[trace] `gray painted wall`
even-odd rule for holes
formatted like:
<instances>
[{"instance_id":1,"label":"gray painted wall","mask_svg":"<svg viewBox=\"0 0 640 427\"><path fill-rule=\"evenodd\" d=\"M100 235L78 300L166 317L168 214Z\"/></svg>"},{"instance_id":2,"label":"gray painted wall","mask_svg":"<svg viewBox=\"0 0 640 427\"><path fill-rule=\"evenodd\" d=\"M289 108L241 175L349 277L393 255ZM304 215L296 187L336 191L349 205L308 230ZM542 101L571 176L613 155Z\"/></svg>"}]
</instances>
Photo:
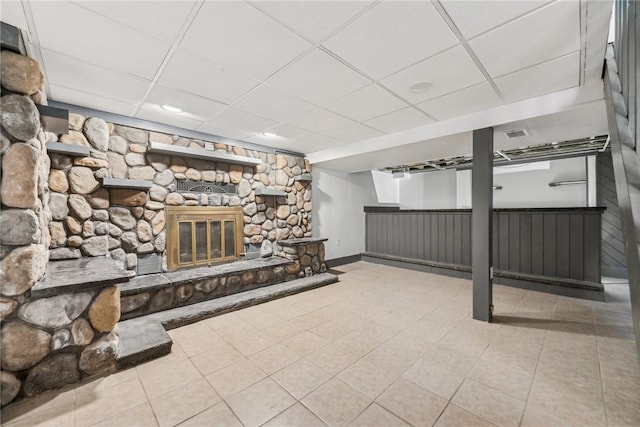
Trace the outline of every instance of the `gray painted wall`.
<instances>
[{"instance_id":1,"label":"gray painted wall","mask_svg":"<svg viewBox=\"0 0 640 427\"><path fill-rule=\"evenodd\" d=\"M600 210L594 209L493 211L493 261L495 269L534 275L600 282ZM471 211L407 211L371 213L366 213L366 251L376 253L467 266L471 266Z\"/></svg>"},{"instance_id":2,"label":"gray painted wall","mask_svg":"<svg viewBox=\"0 0 640 427\"><path fill-rule=\"evenodd\" d=\"M601 255L602 271L605 276L627 278L625 249L624 244L624 238L618 205L613 167L610 152L600 153L597 157L597 197L598 205L606 207L606 211L602 214L602 223L601 236L602 240Z\"/></svg>"}]
</instances>

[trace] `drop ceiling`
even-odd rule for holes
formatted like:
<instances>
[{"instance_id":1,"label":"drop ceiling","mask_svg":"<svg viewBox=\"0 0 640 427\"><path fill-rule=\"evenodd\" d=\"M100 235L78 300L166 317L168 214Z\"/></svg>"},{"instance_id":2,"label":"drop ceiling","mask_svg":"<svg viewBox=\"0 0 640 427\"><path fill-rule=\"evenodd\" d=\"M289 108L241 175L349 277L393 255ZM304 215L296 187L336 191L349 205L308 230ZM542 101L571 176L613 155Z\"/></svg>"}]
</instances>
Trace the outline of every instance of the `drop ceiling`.
<instances>
[{"instance_id":1,"label":"drop ceiling","mask_svg":"<svg viewBox=\"0 0 640 427\"><path fill-rule=\"evenodd\" d=\"M446 141L463 141L452 136L469 130L459 124L467 117L493 111L482 124L489 126L506 125L508 118L539 121L531 126L547 134L545 122L556 131L551 140L569 139L591 135L573 135L582 127L580 119L564 138L547 108L557 94L577 93L556 112L585 110L581 120L602 122L601 94L584 100L581 92L600 83L612 1L388 1L28 1L2 2L2 20L27 31L30 51L42 61L48 99L276 148L305 153L317 163L345 170L356 170L347 165L350 156L383 158L390 149L409 154L408 147L420 142L439 147ZM169 113L160 107L166 104L183 109L181 113ZM429 82L423 92L410 89L417 82ZM450 156L469 149L452 145ZM442 129L431 141L431 129ZM361 166L381 167L364 162Z\"/></svg>"}]
</instances>

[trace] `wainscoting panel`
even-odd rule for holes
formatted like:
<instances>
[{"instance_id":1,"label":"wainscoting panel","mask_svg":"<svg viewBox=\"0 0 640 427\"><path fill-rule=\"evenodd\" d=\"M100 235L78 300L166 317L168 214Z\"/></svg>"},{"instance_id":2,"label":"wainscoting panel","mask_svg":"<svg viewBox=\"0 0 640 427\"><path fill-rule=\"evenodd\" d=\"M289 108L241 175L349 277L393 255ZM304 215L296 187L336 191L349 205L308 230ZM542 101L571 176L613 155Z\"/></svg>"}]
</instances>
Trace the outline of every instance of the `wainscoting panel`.
<instances>
[{"instance_id":1,"label":"wainscoting panel","mask_svg":"<svg viewBox=\"0 0 640 427\"><path fill-rule=\"evenodd\" d=\"M599 283L600 279L600 241L602 208L559 208L555 209L495 209L493 219L493 261L495 270ZM403 210L386 208L366 207L366 252L434 262L456 266L471 267L471 210Z\"/></svg>"}]
</instances>

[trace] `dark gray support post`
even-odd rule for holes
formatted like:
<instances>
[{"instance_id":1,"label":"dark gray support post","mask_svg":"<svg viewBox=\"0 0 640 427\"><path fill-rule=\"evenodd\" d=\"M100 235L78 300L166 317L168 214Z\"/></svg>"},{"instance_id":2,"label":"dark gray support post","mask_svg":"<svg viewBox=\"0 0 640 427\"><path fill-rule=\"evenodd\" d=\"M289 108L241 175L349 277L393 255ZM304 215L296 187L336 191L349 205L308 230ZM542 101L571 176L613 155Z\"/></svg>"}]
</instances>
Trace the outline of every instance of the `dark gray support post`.
<instances>
[{"instance_id":1,"label":"dark gray support post","mask_svg":"<svg viewBox=\"0 0 640 427\"><path fill-rule=\"evenodd\" d=\"M473 131L473 157L472 180L472 271L473 293L473 319L490 322L492 313L492 222L493 200L493 128L487 128Z\"/></svg>"}]
</instances>

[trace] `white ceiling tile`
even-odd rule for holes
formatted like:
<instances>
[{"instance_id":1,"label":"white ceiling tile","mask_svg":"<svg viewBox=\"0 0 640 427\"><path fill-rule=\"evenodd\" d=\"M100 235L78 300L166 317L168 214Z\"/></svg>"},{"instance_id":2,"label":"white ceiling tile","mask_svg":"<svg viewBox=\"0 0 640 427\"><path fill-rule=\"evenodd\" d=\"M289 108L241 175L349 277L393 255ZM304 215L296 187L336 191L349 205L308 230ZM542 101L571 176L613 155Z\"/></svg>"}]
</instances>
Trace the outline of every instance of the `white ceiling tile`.
<instances>
[{"instance_id":1,"label":"white ceiling tile","mask_svg":"<svg viewBox=\"0 0 640 427\"><path fill-rule=\"evenodd\" d=\"M319 108L289 121L289 124L315 132L324 133L325 130L342 128L356 123L353 121L326 110Z\"/></svg>"},{"instance_id":2,"label":"white ceiling tile","mask_svg":"<svg viewBox=\"0 0 640 427\"><path fill-rule=\"evenodd\" d=\"M390 112L408 107L407 104L380 87L376 84L372 84L349 94L327 105L327 108L340 114L358 121L364 121Z\"/></svg>"},{"instance_id":3,"label":"white ceiling tile","mask_svg":"<svg viewBox=\"0 0 640 427\"><path fill-rule=\"evenodd\" d=\"M347 142L354 142L379 136L384 135L384 133L366 126L356 123L340 129L333 129L325 130L324 134L335 139Z\"/></svg>"},{"instance_id":4,"label":"white ceiling tile","mask_svg":"<svg viewBox=\"0 0 640 427\"><path fill-rule=\"evenodd\" d=\"M204 4L181 43L181 48L208 58L225 66L249 76L262 80L294 59L311 46L308 42L245 2L235 1L211 1Z\"/></svg>"},{"instance_id":5,"label":"white ceiling tile","mask_svg":"<svg viewBox=\"0 0 640 427\"><path fill-rule=\"evenodd\" d=\"M26 31L28 30L28 25L23 11L22 2L18 1L3 1L1 5L1 16L2 22L9 24Z\"/></svg>"},{"instance_id":6,"label":"white ceiling tile","mask_svg":"<svg viewBox=\"0 0 640 427\"><path fill-rule=\"evenodd\" d=\"M283 93L275 89L262 85L234 105L234 107L278 121L286 121L292 118L300 115L315 108L315 105L306 102Z\"/></svg>"},{"instance_id":7,"label":"white ceiling tile","mask_svg":"<svg viewBox=\"0 0 640 427\"><path fill-rule=\"evenodd\" d=\"M511 102L569 88L579 84L579 75L580 53L575 51L575 53L504 76L493 80L504 95L506 101Z\"/></svg>"},{"instance_id":8,"label":"white ceiling tile","mask_svg":"<svg viewBox=\"0 0 640 427\"><path fill-rule=\"evenodd\" d=\"M262 132L267 129L277 124L277 122L261 117L233 108L228 108L205 125L199 131L208 132L216 135L225 136L232 138L244 138L253 134Z\"/></svg>"},{"instance_id":9,"label":"white ceiling tile","mask_svg":"<svg viewBox=\"0 0 640 427\"><path fill-rule=\"evenodd\" d=\"M502 104L501 100L488 82L485 82L478 85L467 88L417 105L417 107L439 120L443 120L493 107Z\"/></svg>"},{"instance_id":10,"label":"white ceiling tile","mask_svg":"<svg viewBox=\"0 0 640 427\"><path fill-rule=\"evenodd\" d=\"M373 1L251 1L255 6L297 33L310 40L317 42L327 36L358 13L370 5Z\"/></svg>"},{"instance_id":11,"label":"white ceiling tile","mask_svg":"<svg viewBox=\"0 0 640 427\"><path fill-rule=\"evenodd\" d=\"M273 133L281 137L292 140L299 141L315 138L321 136L317 134L298 127L287 124L281 124L269 129L268 132Z\"/></svg>"},{"instance_id":12,"label":"white ceiling tile","mask_svg":"<svg viewBox=\"0 0 640 427\"><path fill-rule=\"evenodd\" d=\"M52 84L49 84L50 92L48 95L49 99L56 101L112 113L128 116L132 115L136 106L134 104L104 97L91 93L82 92L78 90Z\"/></svg>"},{"instance_id":13,"label":"white ceiling tile","mask_svg":"<svg viewBox=\"0 0 640 427\"><path fill-rule=\"evenodd\" d=\"M169 44L70 3L57 1L53 2L30 2L36 24L41 47L80 59L90 63L149 79L153 78L169 49Z\"/></svg>"},{"instance_id":14,"label":"white ceiling tile","mask_svg":"<svg viewBox=\"0 0 640 427\"><path fill-rule=\"evenodd\" d=\"M321 105L336 99L372 82L324 52L316 49L278 73L267 82L270 85L307 101Z\"/></svg>"},{"instance_id":15,"label":"white ceiling tile","mask_svg":"<svg viewBox=\"0 0 640 427\"><path fill-rule=\"evenodd\" d=\"M419 103L485 81L485 78L462 46L457 46L389 77L380 82L404 99L411 103ZM410 91L411 85L423 81L433 84L424 92L417 93Z\"/></svg>"},{"instance_id":16,"label":"white ceiling tile","mask_svg":"<svg viewBox=\"0 0 640 427\"><path fill-rule=\"evenodd\" d=\"M74 1L75 4L128 26L162 40L172 42L178 34L195 2L191 1L164 1L160 3L152 1L101 1Z\"/></svg>"},{"instance_id":17,"label":"white ceiling tile","mask_svg":"<svg viewBox=\"0 0 640 427\"><path fill-rule=\"evenodd\" d=\"M261 133L255 135L245 140L255 143L263 145L297 152L304 153L334 146L341 143L340 142L328 137L304 130L287 124L282 124L269 129L268 133L275 133L277 137L267 136Z\"/></svg>"},{"instance_id":18,"label":"white ceiling tile","mask_svg":"<svg viewBox=\"0 0 640 427\"><path fill-rule=\"evenodd\" d=\"M421 112L413 108L408 108L398 111L369 120L365 124L377 129L386 133L394 133L403 131L409 129L428 124L433 123L434 121Z\"/></svg>"},{"instance_id":19,"label":"white ceiling tile","mask_svg":"<svg viewBox=\"0 0 640 427\"><path fill-rule=\"evenodd\" d=\"M278 136L277 138L267 137L261 134L255 135L248 139L249 142L253 142L268 146L272 146L299 152L305 153L331 147L342 143L329 137L286 124L281 124L268 130L269 133L274 133Z\"/></svg>"},{"instance_id":20,"label":"white ceiling tile","mask_svg":"<svg viewBox=\"0 0 640 427\"><path fill-rule=\"evenodd\" d=\"M323 45L376 80L455 45L459 42L431 4L426 1L386 1L366 13L327 41Z\"/></svg>"},{"instance_id":21,"label":"white ceiling tile","mask_svg":"<svg viewBox=\"0 0 640 427\"><path fill-rule=\"evenodd\" d=\"M255 132L238 129L234 128L230 128L217 125L206 125L196 129L200 132L207 133L213 136L225 137L230 139L245 140L249 136L254 134Z\"/></svg>"},{"instance_id":22,"label":"white ceiling tile","mask_svg":"<svg viewBox=\"0 0 640 427\"><path fill-rule=\"evenodd\" d=\"M209 120L226 107L226 104L221 103L193 94L157 85L151 91L146 99L146 104L152 104L158 108L166 104L182 109L184 111L179 114L185 117L190 117L196 120L205 121Z\"/></svg>"},{"instance_id":23,"label":"white ceiling tile","mask_svg":"<svg viewBox=\"0 0 640 427\"><path fill-rule=\"evenodd\" d=\"M198 120L179 114L175 114L163 111L154 105L145 105L135 116L139 118L159 123L166 124L186 129L195 129L202 125L203 121Z\"/></svg>"},{"instance_id":24,"label":"white ceiling tile","mask_svg":"<svg viewBox=\"0 0 640 427\"><path fill-rule=\"evenodd\" d=\"M529 12L545 4L550 2L550 0L537 1L527 0L512 1L514 0L501 1L492 0L488 1L444 1L441 3L464 37L468 39Z\"/></svg>"},{"instance_id":25,"label":"white ceiling tile","mask_svg":"<svg viewBox=\"0 0 640 427\"><path fill-rule=\"evenodd\" d=\"M559 1L471 40L469 44L491 76L496 77L545 61L555 58L580 49L580 1Z\"/></svg>"},{"instance_id":26,"label":"white ceiling tile","mask_svg":"<svg viewBox=\"0 0 640 427\"><path fill-rule=\"evenodd\" d=\"M272 144L285 144L292 145L304 139L316 135L311 132L293 126L285 125L279 125L267 130L267 133L275 134L275 136L267 136L262 133L256 134L245 140L249 142L270 146L275 146Z\"/></svg>"},{"instance_id":27,"label":"white ceiling tile","mask_svg":"<svg viewBox=\"0 0 640 427\"><path fill-rule=\"evenodd\" d=\"M344 142L339 141L323 136L319 135L319 136L309 139L300 142L300 151L306 154L313 152L344 145Z\"/></svg>"},{"instance_id":28,"label":"white ceiling tile","mask_svg":"<svg viewBox=\"0 0 640 427\"><path fill-rule=\"evenodd\" d=\"M77 60L57 53L42 49L44 63L46 67L49 84L71 88L83 92L92 93L106 98L117 99L124 102L139 103L148 89L150 82L146 80L119 73Z\"/></svg>"},{"instance_id":29,"label":"white ceiling tile","mask_svg":"<svg viewBox=\"0 0 640 427\"><path fill-rule=\"evenodd\" d=\"M231 103L251 89L257 86L260 82L230 71L221 66L207 60L199 56L177 49L173 55L160 77L159 82L166 86L184 90L226 103Z\"/></svg>"}]
</instances>

